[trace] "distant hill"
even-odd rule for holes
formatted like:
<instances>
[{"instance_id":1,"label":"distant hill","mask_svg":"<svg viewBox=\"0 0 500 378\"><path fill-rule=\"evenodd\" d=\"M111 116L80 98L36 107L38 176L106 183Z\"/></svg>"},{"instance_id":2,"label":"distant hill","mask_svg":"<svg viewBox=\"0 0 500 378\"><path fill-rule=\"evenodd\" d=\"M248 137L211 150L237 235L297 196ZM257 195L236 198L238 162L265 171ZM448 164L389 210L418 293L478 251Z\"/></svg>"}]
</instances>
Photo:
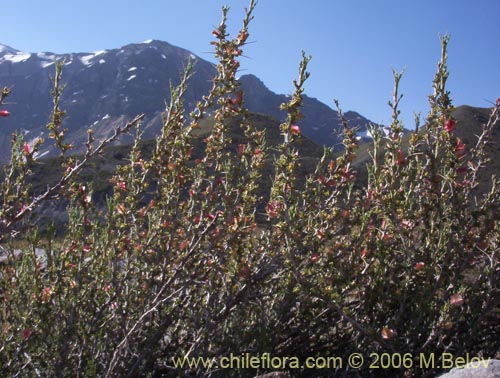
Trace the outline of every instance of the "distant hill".
<instances>
[{"instance_id":1,"label":"distant hill","mask_svg":"<svg viewBox=\"0 0 500 378\"><path fill-rule=\"evenodd\" d=\"M451 114L456 120L456 124L455 135L462 139L466 147L467 151L474 147L482 130L483 125L488 121L491 111L489 108L482 108L464 105L456 107ZM500 175L500 129L498 127L493 130L490 143L486 146L486 151L491 160L481 172L480 177L480 184L479 191L484 192L488 189L493 174ZM359 174L359 179L360 183L365 183L367 179L367 174L366 165L371 163L370 153L372 150L372 142L367 142L361 145L354 163ZM403 145L408 143L409 133L403 139Z\"/></svg>"},{"instance_id":2,"label":"distant hill","mask_svg":"<svg viewBox=\"0 0 500 378\"><path fill-rule=\"evenodd\" d=\"M127 163L130 145L110 146L88 166L80 175L81 179L87 182L92 182L94 190L93 199L98 208L104 208L106 198L112 195L113 190L109 180L118 165ZM282 140L279 130L279 122L272 117L264 114L250 113L250 120L255 127L266 132L266 138L269 154L263 172L259 196L265 200L268 194L274 172L273 163L276 156L276 147ZM457 121L456 133L464 142L468 148L472 147L481 131L482 125L488 120L490 109L461 106L454 110L453 115ZM42 193L48 185L54 184L62 172L59 158L42 158L33 168L33 175L30 179L34 193ZM304 136L300 136L294 146L299 151L300 159L299 182L304 182L305 177L314 172L317 163L323 153L323 147ZM500 130L493 131L492 142L487 146L487 151L492 160L482 174L480 191L484 192L488 186L491 175L500 173ZM55 221L60 231L67 218L65 209L66 203L59 201L50 201L41 206L39 220L41 225L45 224L50 221ZM359 174L358 184L366 184L367 176L366 164L370 164L371 143L365 143L360 145L354 165ZM202 121L193 141L194 153L193 159L200 157L204 150L205 143L204 139L210 132L214 123L214 119L208 118ZM239 126L240 118L234 117L229 120L230 127L229 136L233 142L231 149L236 150L238 144L246 142L244 136ZM154 140L150 139L141 142L141 152L143 157L147 158L151 156L154 146ZM406 135L403 144L408 143Z\"/></svg>"},{"instance_id":3,"label":"distant hill","mask_svg":"<svg viewBox=\"0 0 500 378\"><path fill-rule=\"evenodd\" d=\"M63 93L61 106L68 114L63 125L68 128L67 140L77 147L86 142L86 129L93 128L96 138L104 138L112 133L113 128L141 113L146 115L143 126L147 137L155 136L161 126L161 114L169 97L169 83L177 84L181 73L189 58L195 61L195 75L191 80L185 99L186 108L190 110L201 97L209 91L216 69L213 64L198 57L189 51L161 41L154 40L92 53L78 53L56 54L46 52L38 53L25 53L4 45L0 45L0 86L12 87L12 94L4 108L11 112L11 117L2 121L0 132L0 148L7 152L10 145L10 134L16 130L22 130L29 141L46 134L45 126L51 113L50 76L54 74L54 60L65 61L63 80L68 85ZM303 134L319 144L332 146L339 143L339 119L335 110L315 99L305 96L303 111L305 118L300 123ZM250 111L271 115L279 120L285 115L279 111L279 106L288 97L273 93L255 75L246 75L239 78L246 95L245 102ZM363 131L370 121L355 112L346 112L346 117ZM9 155L0 155L0 162L5 162ZM51 152L42 149L42 154Z\"/></svg>"},{"instance_id":4,"label":"distant hill","mask_svg":"<svg viewBox=\"0 0 500 378\"><path fill-rule=\"evenodd\" d=\"M112 196L113 192L112 186L109 181L117 166L127 163L131 145L121 145L106 148L102 154L98 156L81 172L80 179L84 182L91 182L93 187L93 201L97 208L104 209L107 197ZM265 131L268 154L262 173L262 180L258 195L264 201L268 196L274 173L273 163L277 155L277 146L282 142L283 138L279 130L279 122L267 115L252 113L249 118L253 125L259 130ZM48 185L54 185L62 173L61 160L56 157L40 159L33 167L33 174L29 180L35 194L40 194L44 192ZM299 183L303 183L306 175L313 173L317 164L323 153L323 148L305 136L298 136L293 146L299 151L300 161L298 172ZM66 208L67 202L55 200L44 203L38 213L37 221L40 226L54 221L60 230L67 219ZM208 118L201 122L193 140L193 160L203 156L205 145L204 139L210 134L214 123L214 119ZM234 117L228 120L230 126L228 135L232 140L231 150L236 151L238 144L247 142L240 127L240 118ZM149 139L142 142L140 146L142 156L147 159L151 156L155 145L155 140ZM3 174L0 170L0 179Z\"/></svg>"}]
</instances>

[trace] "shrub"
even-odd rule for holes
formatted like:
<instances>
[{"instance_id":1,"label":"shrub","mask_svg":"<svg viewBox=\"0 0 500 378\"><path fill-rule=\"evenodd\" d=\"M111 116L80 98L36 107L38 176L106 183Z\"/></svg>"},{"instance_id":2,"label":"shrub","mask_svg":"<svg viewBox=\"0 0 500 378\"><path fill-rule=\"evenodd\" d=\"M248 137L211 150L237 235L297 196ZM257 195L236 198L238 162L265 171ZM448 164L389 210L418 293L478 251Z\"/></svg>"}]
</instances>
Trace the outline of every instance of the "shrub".
<instances>
[{"instance_id":1,"label":"shrub","mask_svg":"<svg viewBox=\"0 0 500 378\"><path fill-rule=\"evenodd\" d=\"M7 376L254 376L256 369L222 370L214 365L176 366L172 358L218 358L249 353L300 358L338 356L346 359L353 352L361 353L366 362L355 374L416 376L435 372L443 352L491 357L500 349L498 334L500 276L498 212L500 201L497 178L493 178L490 192L481 198L474 190L486 158L484 148L499 117L499 101L476 144L469 152L456 136L450 96L446 89L448 37L442 37L442 50L425 125L404 138L398 110L400 74L396 73L391 132L386 139L374 128L373 157L366 186L357 186L353 164L357 149L356 133L343 119L344 149L339 155L327 148L314 173L304 183L296 180L301 158L292 143L300 137L300 108L309 58L303 54L293 96L283 106L289 117L279 126L284 139L274 163L274 178L266 198L257 195L262 189L262 169L269 155L264 132L254 129L244 105L244 95L235 79L254 7L252 0L239 34L230 40L226 30L226 7L213 43L219 63L212 89L188 116L182 102L193 68L189 63L179 86L171 89L171 97L151 159L143 159L139 148L140 130L130 151L130 163L117 168L112 180L114 191L103 214L91 203L92 183L77 180L78 171L120 133L129 132L140 123L141 115L117 131L114 137L97 145L89 131L86 155L79 159L65 154L70 147L64 140L63 112L59 107L61 70L58 64L54 81L54 111L48 128L61 154L65 172L58 183L39 196L32 197L26 183L38 145L28 150L21 135L14 135L11 160L2 183L0 221L8 259L0 267L0 371ZM54 240L51 229L44 240L30 223L30 214L43 201L56 196L68 200L69 225L63 241ZM206 138L202 157L192 157L192 137L209 108L215 108L213 132ZM391 371L368 369L375 353L398 353L406 359ZM228 137L228 121L236 115L247 141L235 148ZM326 370L290 369L291 374L301 376L352 374L344 365ZM15 259L13 238L21 231L30 245ZM435 354L435 364L423 367L420 357Z\"/></svg>"}]
</instances>

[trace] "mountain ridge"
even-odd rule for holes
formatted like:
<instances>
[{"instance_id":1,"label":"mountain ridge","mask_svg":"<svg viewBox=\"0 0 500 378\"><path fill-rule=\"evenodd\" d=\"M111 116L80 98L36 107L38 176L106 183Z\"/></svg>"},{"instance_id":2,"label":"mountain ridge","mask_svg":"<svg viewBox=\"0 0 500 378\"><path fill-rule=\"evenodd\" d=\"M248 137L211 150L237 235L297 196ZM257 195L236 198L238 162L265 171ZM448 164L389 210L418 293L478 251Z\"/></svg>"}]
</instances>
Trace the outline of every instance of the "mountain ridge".
<instances>
[{"instance_id":1,"label":"mountain ridge","mask_svg":"<svg viewBox=\"0 0 500 378\"><path fill-rule=\"evenodd\" d=\"M191 78L185 98L186 109L190 109L210 90L216 71L216 66L187 50L156 39L140 43L131 43L119 48L103 50L91 53L78 53L56 54L50 52L26 53L5 45L0 45L0 85L12 88L12 94L5 105L11 113L11 117L3 122L0 132L0 148L9 148L11 133L17 130L25 133L28 140L46 136L45 126L49 119L52 107L50 92L55 60L64 60L63 81L67 86L61 98L61 106L68 114L63 125L68 129L67 140L77 146L85 142L87 129L92 128L97 139L106 137L119 125L140 113L145 113L144 123L145 137L153 137L161 128L161 115L170 97L169 83L176 85L189 58L195 62L195 75ZM300 123L303 134L319 144L330 146L339 144L341 125L336 111L314 98L305 95L303 110L305 117ZM247 74L238 78L245 94L244 102L250 111L270 115L279 120L287 115L278 106L287 100L287 96L274 93L255 75ZM355 112L345 112L352 125L364 130L370 121ZM42 148L42 154L49 154L50 150ZM5 163L5 157L0 159Z\"/></svg>"}]
</instances>

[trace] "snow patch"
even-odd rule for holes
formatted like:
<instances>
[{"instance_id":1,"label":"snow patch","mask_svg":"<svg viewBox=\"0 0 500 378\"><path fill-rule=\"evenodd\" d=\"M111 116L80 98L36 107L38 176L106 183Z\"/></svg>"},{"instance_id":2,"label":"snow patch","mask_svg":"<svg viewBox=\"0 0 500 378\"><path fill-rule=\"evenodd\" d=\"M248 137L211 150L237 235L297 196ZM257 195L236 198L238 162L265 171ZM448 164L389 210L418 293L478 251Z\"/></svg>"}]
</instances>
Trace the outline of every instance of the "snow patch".
<instances>
[{"instance_id":1,"label":"snow patch","mask_svg":"<svg viewBox=\"0 0 500 378\"><path fill-rule=\"evenodd\" d=\"M83 65L89 66L91 64L90 61L90 60L94 58L96 56L93 54L88 54L90 55L86 55L79 58Z\"/></svg>"},{"instance_id":2,"label":"snow patch","mask_svg":"<svg viewBox=\"0 0 500 378\"><path fill-rule=\"evenodd\" d=\"M41 59L46 60L53 60L57 57L54 54L43 52L35 54Z\"/></svg>"},{"instance_id":3,"label":"snow patch","mask_svg":"<svg viewBox=\"0 0 500 378\"><path fill-rule=\"evenodd\" d=\"M51 151L44 151L46 152L42 152L40 153L38 152L34 153L33 158L40 158L48 154ZM39 248L35 249L38 250L38 249Z\"/></svg>"},{"instance_id":4,"label":"snow patch","mask_svg":"<svg viewBox=\"0 0 500 378\"><path fill-rule=\"evenodd\" d=\"M137 67L132 67L128 69L128 72L131 72L137 70Z\"/></svg>"},{"instance_id":5,"label":"snow patch","mask_svg":"<svg viewBox=\"0 0 500 378\"><path fill-rule=\"evenodd\" d=\"M18 51L6 45L0 44L0 53L7 52L14 54L18 52Z\"/></svg>"},{"instance_id":6,"label":"snow patch","mask_svg":"<svg viewBox=\"0 0 500 378\"><path fill-rule=\"evenodd\" d=\"M80 61L85 65L90 67L91 66L91 62L90 61L94 58L107 52L107 50L102 50L89 54L79 57ZM99 62L100 64L100 61Z\"/></svg>"},{"instance_id":7,"label":"snow patch","mask_svg":"<svg viewBox=\"0 0 500 378\"><path fill-rule=\"evenodd\" d=\"M106 60L102 59L100 59L99 62L99 64L105 64L106 62Z\"/></svg>"},{"instance_id":8,"label":"snow patch","mask_svg":"<svg viewBox=\"0 0 500 378\"><path fill-rule=\"evenodd\" d=\"M370 131L368 130L364 130L366 131L362 131L357 133L357 137L361 139L362 138L372 138L372 135Z\"/></svg>"},{"instance_id":9,"label":"snow patch","mask_svg":"<svg viewBox=\"0 0 500 378\"><path fill-rule=\"evenodd\" d=\"M110 118L110 116L111 115L107 114L101 118L103 119L101 120L106 120Z\"/></svg>"},{"instance_id":10,"label":"snow patch","mask_svg":"<svg viewBox=\"0 0 500 378\"><path fill-rule=\"evenodd\" d=\"M150 40L147 40L141 43L145 44L149 44L153 42L153 39L148 39Z\"/></svg>"},{"instance_id":11,"label":"snow patch","mask_svg":"<svg viewBox=\"0 0 500 378\"><path fill-rule=\"evenodd\" d=\"M45 62L41 64L42 68L45 68L50 66L56 63L53 61L51 62Z\"/></svg>"},{"instance_id":12,"label":"snow patch","mask_svg":"<svg viewBox=\"0 0 500 378\"><path fill-rule=\"evenodd\" d=\"M2 60L5 61L9 61L13 63L18 63L23 62L27 60L31 57L31 54L29 53L25 53L19 52L15 54L6 54L3 58Z\"/></svg>"},{"instance_id":13,"label":"snow patch","mask_svg":"<svg viewBox=\"0 0 500 378\"><path fill-rule=\"evenodd\" d=\"M193 54L191 52L190 57L192 60L196 60L198 58Z\"/></svg>"},{"instance_id":14,"label":"snow patch","mask_svg":"<svg viewBox=\"0 0 500 378\"><path fill-rule=\"evenodd\" d=\"M161 56L163 59L167 59L167 57L163 54L161 54Z\"/></svg>"},{"instance_id":15,"label":"snow patch","mask_svg":"<svg viewBox=\"0 0 500 378\"><path fill-rule=\"evenodd\" d=\"M129 81L130 81L134 79L135 77L136 79L136 75L132 75L126 80Z\"/></svg>"}]
</instances>

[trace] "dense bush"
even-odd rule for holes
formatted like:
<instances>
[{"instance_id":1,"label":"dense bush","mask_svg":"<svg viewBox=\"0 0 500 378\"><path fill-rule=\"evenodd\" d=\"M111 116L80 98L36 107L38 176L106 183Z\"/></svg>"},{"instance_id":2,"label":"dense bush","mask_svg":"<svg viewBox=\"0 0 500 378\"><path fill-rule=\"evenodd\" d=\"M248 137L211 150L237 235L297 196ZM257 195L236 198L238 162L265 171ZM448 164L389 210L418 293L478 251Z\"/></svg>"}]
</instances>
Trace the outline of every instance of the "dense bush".
<instances>
[{"instance_id":1,"label":"dense bush","mask_svg":"<svg viewBox=\"0 0 500 378\"><path fill-rule=\"evenodd\" d=\"M344 121L345 148L339 155L327 148L313 175L300 183L295 177L302 158L290 144L301 136L297 124L309 59L304 54L291 101L282 105L289 117L280 126L283 137L275 163L274 178L268 196L257 196L262 182L262 168L269 154L263 133L249 123L243 95L235 79L254 5L252 1L239 34L230 40L226 31L226 8L220 26L213 32L218 71L211 91L188 116L182 100L193 68L188 65L179 86L174 88L151 159L143 159L138 147L140 131L130 154L130 163L118 168L113 178L114 193L103 212L95 209L91 201L92 183L78 181L78 171L114 137L96 146L90 131L86 155L78 159L68 155L62 126L64 113L59 107L61 71L59 65L54 80L54 112L48 127L64 161L65 172L57 184L35 198L25 184L38 146L29 147L18 134L14 138L11 162L6 168L1 194L1 237L9 257L0 268L0 370L3 376L255 376L257 369L223 370L213 367L175 367L171 357L219 357L245 353L295 357L303 361L308 357L348 356L359 351L371 363L370 353L408 353L410 360L400 369L370 370L367 363L357 371L342 368L326 370L290 369L290 374L299 376L360 375L415 376L434 373L433 365L421 370L419 357L435 353L437 367L441 353L494 357L500 347L498 334L500 286L499 223L500 190L494 177L490 192L481 197L475 192L478 173L487 161L484 148L500 113L498 101L477 143L470 151L454 133L451 99L445 87L448 74L446 60L447 37L442 38L442 51L425 124L405 139L398 112L400 74L396 73L391 130L387 137L374 128L374 148L367 186L358 187L353 164L357 149L356 132ZM69 201L69 222L64 240L54 240L50 228L43 239L31 225L30 214L43 201L56 196ZM192 138L204 114L213 107L215 124L202 158L192 158ZM227 136L228 118L239 116L247 142L233 147ZM15 237L21 236L30 243L19 257L14 255ZM140 115L115 133L131 132L141 121Z\"/></svg>"}]
</instances>

